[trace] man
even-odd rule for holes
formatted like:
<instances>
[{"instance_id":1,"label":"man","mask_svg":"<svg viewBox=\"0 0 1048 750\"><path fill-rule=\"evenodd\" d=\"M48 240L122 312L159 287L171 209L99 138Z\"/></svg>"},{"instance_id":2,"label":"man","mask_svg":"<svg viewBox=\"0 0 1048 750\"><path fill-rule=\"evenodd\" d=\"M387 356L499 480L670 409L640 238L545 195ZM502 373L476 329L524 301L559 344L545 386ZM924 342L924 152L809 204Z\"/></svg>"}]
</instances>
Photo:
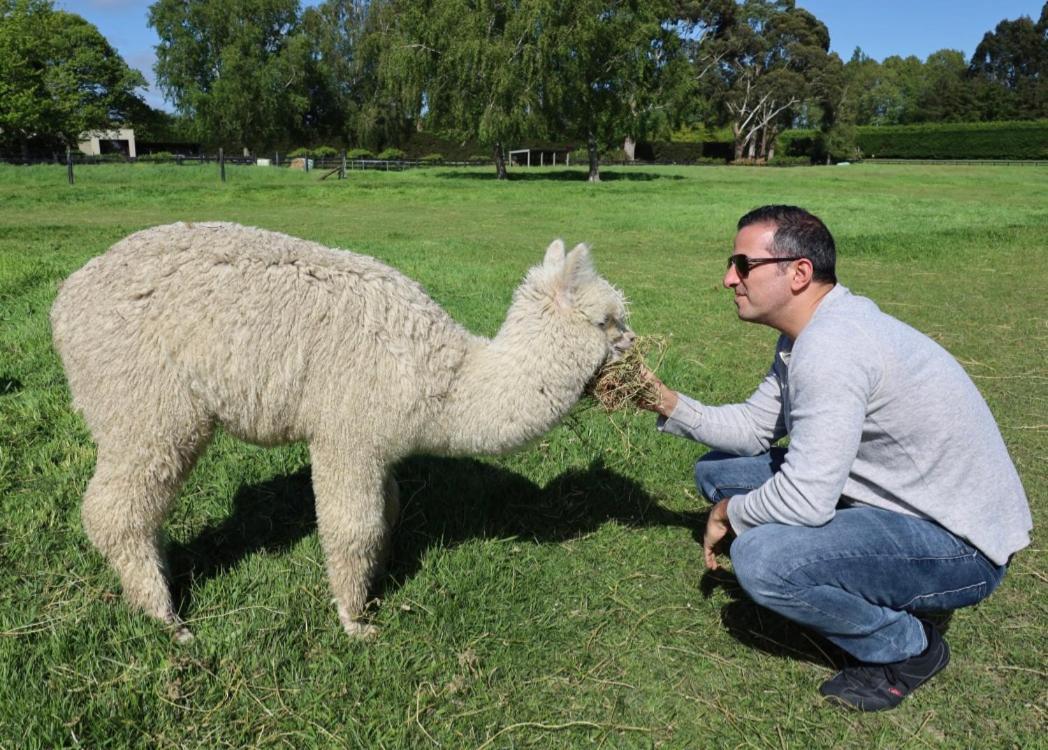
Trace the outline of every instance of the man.
<instances>
[{"instance_id":1,"label":"man","mask_svg":"<svg viewBox=\"0 0 1048 750\"><path fill-rule=\"evenodd\" d=\"M647 407L659 414L658 429L707 444L714 449L695 464L696 483L713 505L703 538L706 567L717 569L716 553L735 534L729 554L740 585L757 603L822 634L856 660L819 688L825 697L864 711L890 709L948 664L949 649L937 630L914 613L949 610L977 603L998 587L1012 555L1028 544L1032 520L1022 485L987 405L958 363L932 340L836 283L834 239L819 218L795 206L762 206L741 218L723 284L733 291L739 319L769 326L781 332L768 375L746 403L713 407L674 392L649 373L661 396ZM788 434L788 449L771 446Z\"/></svg>"}]
</instances>

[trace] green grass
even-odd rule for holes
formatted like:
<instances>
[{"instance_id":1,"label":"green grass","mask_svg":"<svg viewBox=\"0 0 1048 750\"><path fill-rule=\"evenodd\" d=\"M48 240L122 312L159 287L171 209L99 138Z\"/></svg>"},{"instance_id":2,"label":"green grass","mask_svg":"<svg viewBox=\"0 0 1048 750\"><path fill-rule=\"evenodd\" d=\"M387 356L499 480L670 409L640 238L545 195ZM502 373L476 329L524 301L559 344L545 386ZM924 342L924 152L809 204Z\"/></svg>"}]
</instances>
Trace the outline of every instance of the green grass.
<instances>
[{"instance_id":1,"label":"green grass","mask_svg":"<svg viewBox=\"0 0 1048 750\"><path fill-rule=\"evenodd\" d=\"M487 169L352 174L342 182L286 171L234 167L221 185L215 167L106 165L80 168L71 188L62 166L0 169L0 747L579 747L1032 747L1042 742L1048 703L1046 560L1041 529L1048 518L1048 367L1048 171L1042 168L862 166L787 170L724 168L606 170L604 184L588 185L577 171L534 170L506 185L493 182ZM177 595L198 639L182 648L160 627L121 604L117 580L81 533L77 506L93 467L93 447L82 420L70 410L63 374L51 348L47 314L60 280L132 230L175 220L236 220L375 255L417 279L466 326L488 336L496 331L517 282L553 237L592 243L599 268L630 296L635 330L670 337L664 379L714 404L746 397L765 372L775 337L771 330L739 323L720 281L738 215L766 201L800 203L824 217L838 239L841 281L950 348L985 393L1031 498L1036 527L1033 546L1018 556L1001 588L982 605L955 613L947 631L955 659L944 673L893 713L865 716L827 708L815 692L836 658L828 646L746 601L729 573L705 574L699 553L704 506L691 485L691 466L702 447L655 433L650 415L606 415L580 407L558 428L526 450L494 460L411 458L398 471L405 508L375 618L383 633L374 644L353 643L342 634L329 595L316 533L306 448L260 449L220 435L197 466L166 526Z\"/></svg>"}]
</instances>

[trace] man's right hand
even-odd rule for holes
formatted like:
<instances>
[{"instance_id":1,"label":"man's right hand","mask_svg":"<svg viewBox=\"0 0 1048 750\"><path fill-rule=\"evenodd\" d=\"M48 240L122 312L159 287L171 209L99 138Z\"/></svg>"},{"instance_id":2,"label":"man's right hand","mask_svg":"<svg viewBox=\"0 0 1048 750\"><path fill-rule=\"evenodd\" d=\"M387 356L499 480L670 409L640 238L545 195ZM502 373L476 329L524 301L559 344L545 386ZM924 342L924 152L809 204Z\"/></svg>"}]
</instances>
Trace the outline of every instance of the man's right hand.
<instances>
[{"instance_id":1,"label":"man's right hand","mask_svg":"<svg viewBox=\"0 0 1048 750\"><path fill-rule=\"evenodd\" d=\"M641 364L641 378L653 386L658 395L657 399L651 402L646 400L638 403L640 407L657 413L668 418L676 407L678 398L676 392L669 388L648 368Z\"/></svg>"}]
</instances>

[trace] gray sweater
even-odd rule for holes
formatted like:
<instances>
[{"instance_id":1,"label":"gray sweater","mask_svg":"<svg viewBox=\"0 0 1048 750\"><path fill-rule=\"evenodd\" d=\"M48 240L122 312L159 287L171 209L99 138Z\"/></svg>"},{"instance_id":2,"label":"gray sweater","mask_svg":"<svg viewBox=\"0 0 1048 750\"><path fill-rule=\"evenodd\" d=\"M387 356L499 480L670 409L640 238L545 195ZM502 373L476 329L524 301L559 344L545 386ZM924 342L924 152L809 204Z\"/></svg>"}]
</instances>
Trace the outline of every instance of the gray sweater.
<instances>
[{"instance_id":1,"label":"gray sweater","mask_svg":"<svg viewBox=\"0 0 1048 750\"><path fill-rule=\"evenodd\" d=\"M734 497L727 508L732 527L739 534L764 523L817 526L831 520L839 503L877 507L933 520L982 551L993 563L1004 564L1012 553L1028 545L1032 521L1024 490L991 412L972 381L948 352L922 333L881 311L873 302L838 285L825 296L795 342L781 335L768 376L745 403L712 407L682 395L669 419L658 418L659 429L739 455L757 455L788 433L790 440L785 462L772 479L750 493Z\"/></svg>"}]
</instances>

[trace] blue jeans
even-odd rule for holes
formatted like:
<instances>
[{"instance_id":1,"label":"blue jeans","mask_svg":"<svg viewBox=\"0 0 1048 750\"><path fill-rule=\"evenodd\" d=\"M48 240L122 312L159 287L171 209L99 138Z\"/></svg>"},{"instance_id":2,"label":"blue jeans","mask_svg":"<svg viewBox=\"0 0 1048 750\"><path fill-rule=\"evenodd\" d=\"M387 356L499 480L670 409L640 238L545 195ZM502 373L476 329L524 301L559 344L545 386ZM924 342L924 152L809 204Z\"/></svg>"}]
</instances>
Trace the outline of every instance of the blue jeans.
<instances>
[{"instance_id":1,"label":"blue jeans","mask_svg":"<svg viewBox=\"0 0 1048 750\"><path fill-rule=\"evenodd\" d=\"M995 565L979 551L934 522L878 508L839 507L833 519L818 528L767 523L745 532L731 543L730 556L738 583L754 601L790 620L814 630L862 662L885 663L898 661L921 653L927 645L924 629L913 613L951 610L977 603L990 594L1002 579L1008 567ZM741 457L714 451L704 456L694 467L698 489L713 502L750 491L766 482L781 465L786 450L773 448L771 452L754 457Z\"/></svg>"}]
</instances>

